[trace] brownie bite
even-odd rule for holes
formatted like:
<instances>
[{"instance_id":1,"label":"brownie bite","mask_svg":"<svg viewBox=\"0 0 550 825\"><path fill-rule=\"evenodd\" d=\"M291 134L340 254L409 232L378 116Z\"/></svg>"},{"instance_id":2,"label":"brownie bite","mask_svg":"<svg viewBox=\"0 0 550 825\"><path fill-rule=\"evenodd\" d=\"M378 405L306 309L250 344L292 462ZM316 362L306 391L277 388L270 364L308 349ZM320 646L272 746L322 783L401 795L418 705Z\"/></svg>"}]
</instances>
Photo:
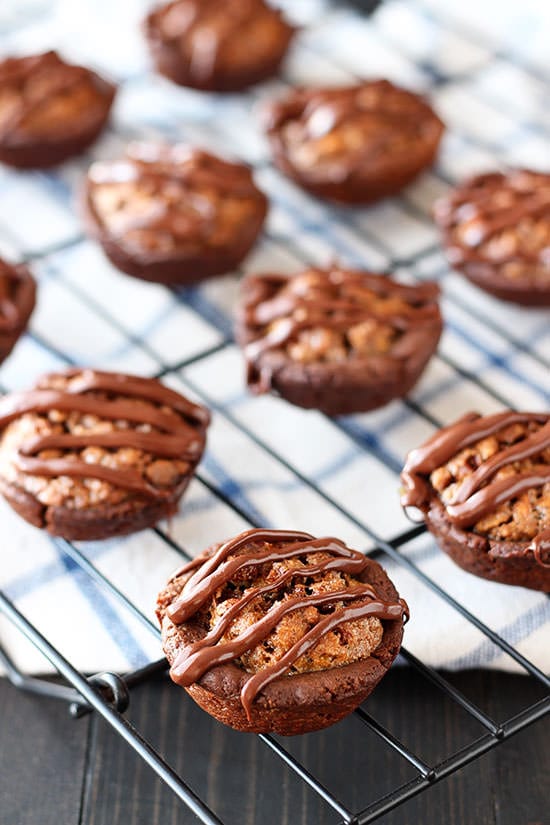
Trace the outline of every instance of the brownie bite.
<instances>
[{"instance_id":1,"label":"brownie bite","mask_svg":"<svg viewBox=\"0 0 550 825\"><path fill-rule=\"evenodd\" d=\"M176 573L158 596L157 613L162 629L163 647L171 666L170 677L185 688L198 704L217 719L238 730L293 735L323 728L346 716L366 698L386 672L399 651L408 610L381 566L334 538L316 538L300 531L249 530L222 544L215 545Z\"/></svg>"},{"instance_id":2,"label":"brownie bite","mask_svg":"<svg viewBox=\"0 0 550 825\"><path fill-rule=\"evenodd\" d=\"M255 186L250 169L243 164L227 162L204 151L183 145L169 146L135 142L129 146L125 157L119 160L94 163L89 170L84 189L84 212L88 231L99 242L114 265L128 274L147 280L177 285L190 284L212 276L224 274L236 268L251 249L263 225L267 210L267 199Z\"/></svg>"},{"instance_id":3,"label":"brownie bite","mask_svg":"<svg viewBox=\"0 0 550 825\"><path fill-rule=\"evenodd\" d=\"M246 359L248 387L256 394L274 391L293 404L335 415L368 411L405 395L416 382L436 348L442 329L442 321L437 301L439 291L436 284L428 281L416 286L405 286L385 276L333 266L329 269L309 269L291 276L276 274L249 275L242 283L242 299L237 319L236 334Z\"/></svg>"},{"instance_id":4,"label":"brownie bite","mask_svg":"<svg viewBox=\"0 0 550 825\"><path fill-rule=\"evenodd\" d=\"M153 59L159 72L180 85L207 91L238 91L269 78L277 72L295 31L282 17L281 12L261 0L176 0L159 6L150 13L144 23L144 30Z\"/></svg>"},{"instance_id":5,"label":"brownie bite","mask_svg":"<svg viewBox=\"0 0 550 825\"><path fill-rule=\"evenodd\" d=\"M106 124L115 95L115 86L87 68L66 63L53 50L42 54L23 57L10 57L0 62L0 162L22 168L43 168L58 164L72 156L81 153L95 140Z\"/></svg>"},{"instance_id":6,"label":"brownie bite","mask_svg":"<svg viewBox=\"0 0 550 825\"><path fill-rule=\"evenodd\" d=\"M402 476L404 486L402 506L418 508L442 549L459 565L468 571L484 578L543 591L550 592L550 416L544 413L526 413L509 411L485 417L475 413L466 414L455 423L440 430L423 445L409 453Z\"/></svg>"},{"instance_id":7,"label":"brownie bite","mask_svg":"<svg viewBox=\"0 0 550 825\"><path fill-rule=\"evenodd\" d=\"M0 363L6 359L26 327L35 305L36 293L36 285L34 279L28 269L22 265L12 265L0 259Z\"/></svg>"},{"instance_id":8,"label":"brownie bite","mask_svg":"<svg viewBox=\"0 0 550 825\"><path fill-rule=\"evenodd\" d=\"M173 515L202 455L209 418L209 412L154 379L77 368L43 376L32 390L5 395L0 400L0 491L12 507L29 522L65 539L96 540L129 533L152 526L161 519Z\"/></svg>"},{"instance_id":9,"label":"brownie bite","mask_svg":"<svg viewBox=\"0 0 550 825\"><path fill-rule=\"evenodd\" d=\"M345 204L367 204L398 192L434 161L444 128L443 124L424 99L385 80L380 80L342 88L301 88L292 90L283 98L267 106L267 132L275 162L280 169L302 187L317 196Z\"/></svg>"},{"instance_id":10,"label":"brownie bite","mask_svg":"<svg viewBox=\"0 0 550 825\"><path fill-rule=\"evenodd\" d=\"M499 298L524 305L550 306L550 175L528 170L511 170L505 174L497 173L482 174L468 180L435 204L435 219L441 229L447 257L451 265L479 287Z\"/></svg>"}]
</instances>

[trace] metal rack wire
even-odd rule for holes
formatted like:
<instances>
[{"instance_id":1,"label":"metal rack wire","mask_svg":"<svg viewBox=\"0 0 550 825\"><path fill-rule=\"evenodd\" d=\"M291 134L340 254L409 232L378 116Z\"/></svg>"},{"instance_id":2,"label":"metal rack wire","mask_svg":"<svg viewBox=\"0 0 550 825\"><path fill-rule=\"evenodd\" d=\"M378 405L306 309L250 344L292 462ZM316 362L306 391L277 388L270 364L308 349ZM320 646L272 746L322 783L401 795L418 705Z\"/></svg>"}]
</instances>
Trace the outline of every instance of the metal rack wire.
<instances>
[{"instance_id":1,"label":"metal rack wire","mask_svg":"<svg viewBox=\"0 0 550 825\"><path fill-rule=\"evenodd\" d=\"M369 728L416 770L416 777L357 812L350 811L273 737L268 735L259 737L272 751L339 815L342 823L361 825L372 822L406 800L457 770L550 712L550 695L505 720L494 720L459 691L442 675L422 662L403 647L401 652L408 663L485 728L486 733L435 764L427 764L361 707L355 711L355 718ZM89 679L75 669L24 616L4 593L0 591L0 609L40 650L72 688L31 677L24 677L4 651L0 657L12 682L20 688L70 702L73 715L81 715L83 710L95 710L112 726L203 823L221 823L220 819L200 800L183 779L174 772L158 753L123 716L129 700L129 689L166 667L164 659L124 676L111 673L99 674ZM399 553L399 548L418 535L424 528L416 527L388 542L376 537L365 524L364 531L376 541L377 548L409 569L501 649L507 653L546 688L550 690L550 680L541 671L431 580L411 561ZM91 577L114 596L156 636L160 633L150 620L70 542L57 539L57 545ZM188 559L186 551L177 545L173 545ZM166 540L161 530L156 531Z\"/></svg>"},{"instance_id":2,"label":"metal rack wire","mask_svg":"<svg viewBox=\"0 0 550 825\"><path fill-rule=\"evenodd\" d=\"M423 760L362 706L354 712L355 724L365 726L412 768L413 777L374 800L361 810L351 810L274 736L259 736L261 742L334 811L342 824L367 825L527 727L550 712L550 679L532 662L433 579L404 550L425 531L419 524L387 539L295 463L277 451L226 404L207 392L186 370L232 350L233 344L227 319L195 288L174 295L174 301L184 303L207 322L221 329L220 341L174 363L166 363L143 337L134 338L140 348L158 363L157 378L183 374L186 386L221 418L299 483L354 525L371 545L369 552L389 559L407 571L540 684L549 694L506 719L493 719L452 684L446 677L403 647L401 654L406 662L437 689L442 701L449 700L482 726L483 734L432 762ZM4 591L0 590L0 610L45 656L64 680L60 683L24 675L4 649L0 648L0 660L13 684L25 690L69 702L74 717L96 710L203 823L223 825L222 821L124 716L133 687L167 667L164 658L126 674L103 673L87 678L29 620ZM140 606L123 593L75 543L56 539L56 547L101 589L157 639L160 632ZM345 224L349 237L366 241L391 269L406 267L413 272L438 249L430 243L406 258L396 254L347 211L345 216L332 212L336 225ZM452 295L453 302L506 341L513 353L525 354L543 368L550 368L550 360L492 317L484 314L467 296ZM393 473L399 470L398 462L380 441L345 418L329 422L359 450L373 456ZM510 397L447 352L440 352L437 359L462 382L467 382L498 404L510 406ZM196 478L209 493L251 526L262 526L256 512L227 488L200 469ZM272 228L265 234L269 243L283 246L297 263L309 263L308 250L298 235L280 235ZM81 243L80 234L23 257L38 264ZM30 333L37 345L67 364L75 363L73 354L35 330ZM431 427L444 423L415 397L404 402L406 409ZM99 302L93 308L103 321L130 341L134 336ZM417 221L428 224L428 215L407 196L399 199L400 207ZM159 527L154 530L158 539L183 557L190 558L188 550ZM434 88L447 82L433 67L422 65ZM91 299L68 281L64 286L87 303ZM432 268L431 277L446 274L447 268L439 262ZM354 258L352 243L348 249L339 241L339 252ZM447 179L439 169L434 175L441 183ZM434 17L417 2L419 13ZM258 169L270 171L267 160ZM506 59L517 64L517 58L506 54ZM283 209L292 209L290 204L276 204ZM324 61L337 63L322 53ZM307 219L300 224L308 230Z\"/></svg>"}]
</instances>

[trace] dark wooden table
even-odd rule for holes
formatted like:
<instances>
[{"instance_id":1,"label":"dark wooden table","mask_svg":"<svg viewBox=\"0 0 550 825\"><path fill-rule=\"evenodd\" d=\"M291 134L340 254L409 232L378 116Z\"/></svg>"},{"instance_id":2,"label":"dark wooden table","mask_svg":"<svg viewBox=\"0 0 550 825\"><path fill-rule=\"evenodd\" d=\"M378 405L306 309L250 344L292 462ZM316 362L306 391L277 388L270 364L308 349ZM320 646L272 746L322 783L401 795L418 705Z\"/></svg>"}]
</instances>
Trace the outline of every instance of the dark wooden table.
<instances>
[{"instance_id":1,"label":"dark wooden table","mask_svg":"<svg viewBox=\"0 0 550 825\"><path fill-rule=\"evenodd\" d=\"M92 715L76 721L69 717L66 705L55 701L22 694L0 678L0 824L5 825L184 825L197 821L101 719ZM327 825L337 819L256 737L235 733L217 724L196 707L183 692L160 677L133 690L129 718L223 819L244 825L267 823L295 825ZM379 820L381 825L550 825L550 724L548 719L531 727L463 769ZM355 718L345 721L326 732L285 740L285 745L354 810L411 776L409 768ZM482 733L476 724L409 668L394 668L366 704L366 709L427 761L436 760ZM541 697L541 688L529 678L470 671L449 677L467 695L498 721Z\"/></svg>"}]
</instances>

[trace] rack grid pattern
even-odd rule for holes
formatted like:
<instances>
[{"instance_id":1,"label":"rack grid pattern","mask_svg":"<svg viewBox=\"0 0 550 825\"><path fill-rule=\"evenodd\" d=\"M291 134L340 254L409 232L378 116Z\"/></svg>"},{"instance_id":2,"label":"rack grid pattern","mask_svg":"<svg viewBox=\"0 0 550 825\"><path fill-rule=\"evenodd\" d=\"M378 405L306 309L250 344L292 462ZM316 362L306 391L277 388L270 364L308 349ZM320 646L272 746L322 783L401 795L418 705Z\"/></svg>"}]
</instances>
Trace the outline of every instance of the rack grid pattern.
<instances>
[{"instance_id":1,"label":"rack grid pattern","mask_svg":"<svg viewBox=\"0 0 550 825\"><path fill-rule=\"evenodd\" d=\"M241 360L231 337L231 306L236 295L237 275L177 293L121 278L82 235L71 207L71 190L91 157L51 174L14 175L5 171L0 178L0 246L32 264L41 279L40 305L28 336L2 371L3 388L42 371L41 367L86 363L158 376L208 405L215 413L209 449L172 532L158 526L147 538L171 558L191 556L186 540L202 517L212 540L221 538L212 525L227 535L246 526L288 526L277 522L281 497L287 497L292 515L324 512L328 525L357 545L411 576L431 595L480 632L480 656L507 657L548 691L550 679L517 648L517 628L498 632L424 569L423 562L439 553L420 525L409 527L396 510L368 512L362 491L350 499L350 480L374 476L382 497L394 498L404 451L456 416L457 406L490 412L504 406L541 407L547 403L550 333L547 316L506 307L468 286L444 264L430 216L432 199L467 172L530 158L533 165L550 164L544 154L550 126L543 114L541 85L549 80L540 68L458 27L425 2L388 1L370 21L347 10L313 9L311 26L301 36L283 78L241 97L203 101L141 70L125 75L115 124L92 156L113 156L128 138L155 137L190 140L252 163L273 207L262 243L246 263L246 269L293 269L338 257L343 263L396 272L406 278L438 278L442 284L446 331L438 354L412 396L372 415L334 419L294 410L276 399L249 399L243 389ZM401 196L372 209L351 211L324 206L299 192L273 169L250 112L266 97L280 92L288 83L352 81L360 73L365 45L373 46L372 63L366 70L428 91L451 130L437 167ZM17 604L26 589L9 586L0 591L0 611L31 641L64 679L57 684L23 674L6 648L0 648L0 659L15 685L69 701L74 716L97 710L205 824L222 821L123 716L132 687L166 666L164 660L151 663L132 628L137 624L156 640L160 636L146 604L125 592L122 584L102 568L102 553L97 546L54 540L59 558L93 585L87 596L99 610L105 595L116 608L108 627L118 622L122 642L135 641L128 672L85 677ZM483 733L432 764L426 762L362 707L353 716L412 767L414 777L357 811L342 803L278 738L263 735L259 739L332 809L339 822L366 825L536 721L550 710L550 694L507 719L492 719L440 673L405 647L401 658L480 725ZM329 462L320 467L307 449L295 446L307 434L331 451ZM29 236L28 215L15 207L31 200L49 219ZM520 83L531 92L525 103L501 94L503 81ZM420 33L413 46L405 43L402 29L408 22ZM18 21L5 33L8 41L26 21ZM246 473L247 461L256 469L252 481ZM433 51L433 39L450 47ZM51 323L62 312L67 323ZM130 549L139 553L139 535ZM475 654L464 665L478 665Z\"/></svg>"}]
</instances>

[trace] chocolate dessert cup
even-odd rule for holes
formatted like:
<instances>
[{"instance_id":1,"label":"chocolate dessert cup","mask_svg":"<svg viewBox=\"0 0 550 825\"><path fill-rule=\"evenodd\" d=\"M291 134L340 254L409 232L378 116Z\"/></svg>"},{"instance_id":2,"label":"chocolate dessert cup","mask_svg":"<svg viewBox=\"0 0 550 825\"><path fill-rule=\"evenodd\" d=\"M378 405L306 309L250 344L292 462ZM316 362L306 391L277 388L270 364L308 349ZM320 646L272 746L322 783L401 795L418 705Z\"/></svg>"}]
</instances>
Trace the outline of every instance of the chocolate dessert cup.
<instances>
[{"instance_id":1,"label":"chocolate dessert cup","mask_svg":"<svg viewBox=\"0 0 550 825\"><path fill-rule=\"evenodd\" d=\"M472 412L439 431L423 445L409 453L402 475L404 490L402 498L403 507L418 507L441 548L460 566L471 573L491 580L550 592L550 420L548 414L509 411L485 417Z\"/></svg>"},{"instance_id":2,"label":"chocolate dessert cup","mask_svg":"<svg viewBox=\"0 0 550 825\"><path fill-rule=\"evenodd\" d=\"M405 286L385 276L333 266L329 269L309 269L291 276L275 274L249 275L242 282L242 298L237 317L236 336L243 350L247 364L247 379L250 390L255 394L273 391L297 406L318 409L330 415L337 415L368 411L405 395L414 386L436 348L442 329L442 321L437 301L439 292L435 283L425 282L416 286Z\"/></svg>"},{"instance_id":3,"label":"chocolate dessert cup","mask_svg":"<svg viewBox=\"0 0 550 825\"><path fill-rule=\"evenodd\" d=\"M153 379L75 368L64 372L42 376L33 390L8 394L0 399L0 491L9 504L27 521L55 535L74 540L96 540L129 533L152 526L162 519L173 515L202 455L209 418L209 412Z\"/></svg>"},{"instance_id":4,"label":"chocolate dessert cup","mask_svg":"<svg viewBox=\"0 0 550 825\"><path fill-rule=\"evenodd\" d=\"M284 97L269 104L266 110L266 130L276 165L299 185L316 196L344 204L368 204L399 192L434 162L445 126L422 97L398 87L383 79L344 88L300 88L292 90Z\"/></svg>"},{"instance_id":5,"label":"chocolate dessert cup","mask_svg":"<svg viewBox=\"0 0 550 825\"><path fill-rule=\"evenodd\" d=\"M164 650L170 663L172 679L183 687L202 708L223 723L242 731L293 735L323 728L346 716L366 698L387 671L399 651L408 610L380 565L333 538L316 539L308 533L276 530L250 530L223 544L214 546L175 574L158 596L157 614L161 625Z\"/></svg>"}]
</instances>

